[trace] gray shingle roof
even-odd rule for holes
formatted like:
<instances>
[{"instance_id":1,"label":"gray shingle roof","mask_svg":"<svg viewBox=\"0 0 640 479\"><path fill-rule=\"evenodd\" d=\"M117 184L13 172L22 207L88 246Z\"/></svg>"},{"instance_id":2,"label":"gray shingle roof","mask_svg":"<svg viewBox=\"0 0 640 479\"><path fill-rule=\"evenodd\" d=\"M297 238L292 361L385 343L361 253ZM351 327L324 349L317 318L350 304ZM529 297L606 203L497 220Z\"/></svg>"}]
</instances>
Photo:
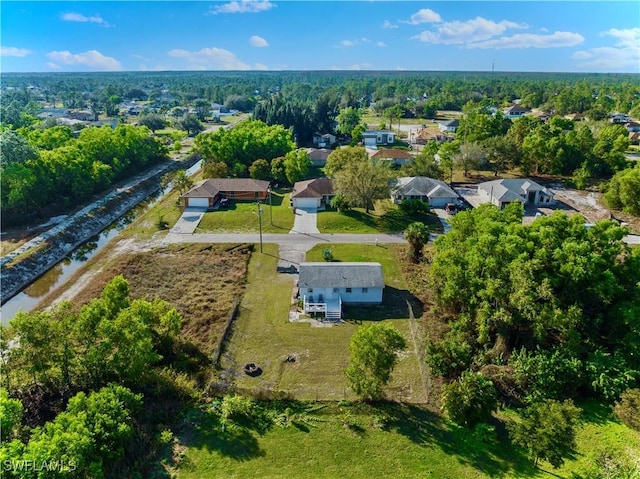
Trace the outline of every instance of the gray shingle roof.
<instances>
[{"instance_id":1,"label":"gray shingle roof","mask_svg":"<svg viewBox=\"0 0 640 479\"><path fill-rule=\"evenodd\" d=\"M307 288L311 288L332 287L336 288L355 287L359 288L364 287L384 287L384 281L381 264L370 262L306 262L300 264L299 271L299 278L298 283L300 287Z\"/></svg>"},{"instance_id":2,"label":"gray shingle roof","mask_svg":"<svg viewBox=\"0 0 640 479\"><path fill-rule=\"evenodd\" d=\"M414 177L404 177L398 178L397 186L393 192L394 195L415 196L418 194L423 196L432 197L446 197L457 198L458 194L454 191L445 183L443 181L427 177L419 176Z\"/></svg>"},{"instance_id":3,"label":"gray shingle roof","mask_svg":"<svg viewBox=\"0 0 640 479\"><path fill-rule=\"evenodd\" d=\"M184 197L214 197L219 191L250 192L266 192L269 186L269 182L264 180L258 180L247 178L211 178L197 183L188 191L181 196Z\"/></svg>"}]
</instances>

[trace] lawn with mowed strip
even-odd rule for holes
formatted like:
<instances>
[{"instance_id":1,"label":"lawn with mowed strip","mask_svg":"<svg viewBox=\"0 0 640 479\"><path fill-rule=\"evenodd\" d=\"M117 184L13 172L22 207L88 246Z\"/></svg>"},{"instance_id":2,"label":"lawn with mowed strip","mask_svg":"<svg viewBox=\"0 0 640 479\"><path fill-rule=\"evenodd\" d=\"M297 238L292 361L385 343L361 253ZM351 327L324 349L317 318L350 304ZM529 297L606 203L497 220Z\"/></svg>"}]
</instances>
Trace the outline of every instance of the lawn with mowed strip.
<instances>
[{"instance_id":1,"label":"lawn with mowed strip","mask_svg":"<svg viewBox=\"0 0 640 479\"><path fill-rule=\"evenodd\" d=\"M355 208L349 211L341 212L330 209L318 212L317 219L318 228L321 233L350 233L371 234L380 233L403 232L412 222L424 222L432 232L442 233L442 225L435 214L420 214L410 215L401 210L397 205L392 204L390 200L377 201L375 210L366 213L363 208Z\"/></svg>"},{"instance_id":2,"label":"lawn with mowed strip","mask_svg":"<svg viewBox=\"0 0 640 479\"><path fill-rule=\"evenodd\" d=\"M379 261L383 266L386 286L382 306L345 307L345 321L338 324L313 322L289 322L289 312L293 301L294 276L276 273L277 249L276 245L265 245L265 254L254 253L249 264L248 281L238 318L234 322L231 334L220 361L221 383L252 394L264 394L268 397L284 395L301 400L352 400L357 398L349 388L344 373L349 357L348 347L351 336L359 326L368 320L389 322L407 339L408 349L402 353L387 392L390 398L409 402L422 403L426 401L426 392L409 320L406 300L411 299L398 265L394 266L394 258L400 246L332 245L335 258L347 261ZM252 377L244 373L243 366L253 362L263 370L260 376ZM323 248L317 248L308 255L309 260L317 260Z\"/></svg>"},{"instance_id":3,"label":"lawn with mowed strip","mask_svg":"<svg viewBox=\"0 0 640 479\"><path fill-rule=\"evenodd\" d=\"M231 199L230 206L205 213L195 232L200 233L258 233L260 229L260 219L262 224L262 233L288 233L292 228L294 221L294 211L289 205L290 192L286 190L273 190L270 202L269 198L260 204L261 220L258 213L258 202L238 201Z\"/></svg>"}]
</instances>

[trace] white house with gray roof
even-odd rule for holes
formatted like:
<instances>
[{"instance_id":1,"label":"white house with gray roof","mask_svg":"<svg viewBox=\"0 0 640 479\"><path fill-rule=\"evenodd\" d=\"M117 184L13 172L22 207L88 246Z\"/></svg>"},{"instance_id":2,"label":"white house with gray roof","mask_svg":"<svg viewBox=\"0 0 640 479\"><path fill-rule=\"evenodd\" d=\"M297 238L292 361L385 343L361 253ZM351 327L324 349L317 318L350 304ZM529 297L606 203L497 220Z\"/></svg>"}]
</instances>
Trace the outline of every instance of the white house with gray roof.
<instances>
[{"instance_id":1,"label":"white house with gray roof","mask_svg":"<svg viewBox=\"0 0 640 479\"><path fill-rule=\"evenodd\" d=\"M298 281L299 295L303 300L303 309L306 314L321 313L328 319L341 319L342 304L354 303L359 304L380 304L382 300L384 281L381 264L369 262L305 262L300 264Z\"/></svg>"},{"instance_id":2,"label":"white house with gray roof","mask_svg":"<svg viewBox=\"0 0 640 479\"><path fill-rule=\"evenodd\" d=\"M529 179L503 179L485 182L478 185L478 194L482 203L491 203L501 208L510 203L517 202L528 205L542 206L554 203L553 193L548 189Z\"/></svg>"},{"instance_id":3,"label":"white house with gray roof","mask_svg":"<svg viewBox=\"0 0 640 479\"><path fill-rule=\"evenodd\" d=\"M419 176L414 177L404 177L398 178L395 188L391 191L391 198L394 203L400 203L405 200L412 200L417 199L423 201L433 208L442 208L448 203L457 202L458 194L443 181L427 177Z\"/></svg>"}]
</instances>

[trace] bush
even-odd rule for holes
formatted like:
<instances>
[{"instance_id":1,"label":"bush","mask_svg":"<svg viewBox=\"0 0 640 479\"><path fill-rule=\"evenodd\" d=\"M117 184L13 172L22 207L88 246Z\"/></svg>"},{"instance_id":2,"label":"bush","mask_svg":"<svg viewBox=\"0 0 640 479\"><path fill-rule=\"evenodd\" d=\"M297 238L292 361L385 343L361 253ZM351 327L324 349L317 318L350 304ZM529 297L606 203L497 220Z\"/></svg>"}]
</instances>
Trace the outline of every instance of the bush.
<instances>
[{"instance_id":1,"label":"bush","mask_svg":"<svg viewBox=\"0 0 640 479\"><path fill-rule=\"evenodd\" d=\"M409 215L415 215L427 213L429 212L429 205L421 200L415 199L408 199L410 200L405 200L400 203L399 206L402 211Z\"/></svg>"},{"instance_id":2,"label":"bush","mask_svg":"<svg viewBox=\"0 0 640 479\"><path fill-rule=\"evenodd\" d=\"M640 388L634 388L626 391L622 394L620 400L615 405L614 410L619 419L628 426L640 432Z\"/></svg>"},{"instance_id":3,"label":"bush","mask_svg":"<svg viewBox=\"0 0 640 479\"><path fill-rule=\"evenodd\" d=\"M477 424L487 422L491 419L491 414L497 407L496 391L492 382L480 374L467 371L461 377L450 384L445 386L443 392L443 408L451 420L460 425L471 427Z\"/></svg>"}]
</instances>

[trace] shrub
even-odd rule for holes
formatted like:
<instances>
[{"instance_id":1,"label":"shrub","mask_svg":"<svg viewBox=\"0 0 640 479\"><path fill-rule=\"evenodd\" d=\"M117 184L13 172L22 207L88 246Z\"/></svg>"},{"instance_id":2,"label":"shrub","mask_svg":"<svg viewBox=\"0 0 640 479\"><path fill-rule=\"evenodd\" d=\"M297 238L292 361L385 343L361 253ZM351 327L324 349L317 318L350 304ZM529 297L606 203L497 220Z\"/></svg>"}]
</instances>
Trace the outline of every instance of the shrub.
<instances>
[{"instance_id":1,"label":"shrub","mask_svg":"<svg viewBox=\"0 0 640 479\"><path fill-rule=\"evenodd\" d=\"M450 384L445 386L443 392L443 408L451 420L460 425L471 427L479 423L488 422L491 418L491 414L497 407L496 392L492 382L480 374L467 371L461 377Z\"/></svg>"},{"instance_id":2,"label":"shrub","mask_svg":"<svg viewBox=\"0 0 640 479\"><path fill-rule=\"evenodd\" d=\"M409 215L416 215L426 213L428 213L429 209L429 205L421 200L415 199L409 199L401 202L399 206L401 210Z\"/></svg>"},{"instance_id":3,"label":"shrub","mask_svg":"<svg viewBox=\"0 0 640 479\"><path fill-rule=\"evenodd\" d=\"M640 388L634 388L626 391L622 394L620 400L615 405L614 409L616 414L620 420L633 429L640 431Z\"/></svg>"}]
</instances>

